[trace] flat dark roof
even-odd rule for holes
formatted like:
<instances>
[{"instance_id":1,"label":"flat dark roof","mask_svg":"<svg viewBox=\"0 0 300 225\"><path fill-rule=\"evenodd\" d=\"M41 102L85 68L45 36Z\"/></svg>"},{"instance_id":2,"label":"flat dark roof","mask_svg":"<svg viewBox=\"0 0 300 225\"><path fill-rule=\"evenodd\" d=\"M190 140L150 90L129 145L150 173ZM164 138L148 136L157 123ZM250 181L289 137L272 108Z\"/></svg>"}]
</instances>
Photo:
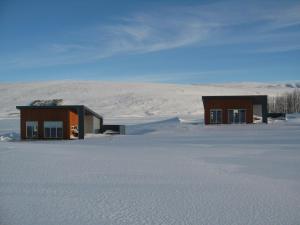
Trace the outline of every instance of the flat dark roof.
<instances>
[{"instance_id":1,"label":"flat dark roof","mask_svg":"<svg viewBox=\"0 0 300 225\"><path fill-rule=\"evenodd\" d=\"M254 103L259 103L267 101L267 95L227 95L223 96L202 96L202 100L204 101L207 100L216 99L214 100L220 99L218 100L227 99L249 99L253 100Z\"/></svg>"},{"instance_id":2,"label":"flat dark roof","mask_svg":"<svg viewBox=\"0 0 300 225\"><path fill-rule=\"evenodd\" d=\"M84 105L67 105L49 106L32 106L28 105L30 106L16 106L17 109L73 109L71 110L83 109L89 114L93 115L98 118L100 118L102 119L103 117L86 106Z\"/></svg>"}]
</instances>

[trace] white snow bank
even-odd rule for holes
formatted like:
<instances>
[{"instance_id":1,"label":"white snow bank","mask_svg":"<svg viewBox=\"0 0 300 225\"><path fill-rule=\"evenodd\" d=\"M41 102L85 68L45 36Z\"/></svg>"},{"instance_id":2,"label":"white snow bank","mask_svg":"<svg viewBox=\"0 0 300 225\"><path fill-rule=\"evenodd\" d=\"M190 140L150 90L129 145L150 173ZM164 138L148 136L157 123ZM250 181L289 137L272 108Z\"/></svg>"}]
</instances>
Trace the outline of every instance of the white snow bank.
<instances>
[{"instance_id":1,"label":"white snow bank","mask_svg":"<svg viewBox=\"0 0 300 225\"><path fill-rule=\"evenodd\" d=\"M0 141L3 142L19 140L20 123L19 119L0 119Z\"/></svg>"},{"instance_id":2,"label":"white snow bank","mask_svg":"<svg viewBox=\"0 0 300 225\"><path fill-rule=\"evenodd\" d=\"M203 115L202 115L198 117L180 117L179 120L181 123L193 124L195 125L199 124L203 124L204 122Z\"/></svg>"},{"instance_id":3,"label":"white snow bank","mask_svg":"<svg viewBox=\"0 0 300 225\"><path fill-rule=\"evenodd\" d=\"M286 118L269 118L268 121L270 124L283 123L291 125L299 125L300 123L300 113L294 113L292 114L286 114Z\"/></svg>"},{"instance_id":4,"label":"white snow bank","mask_svg":"<svg viewBox=\"0 0 300 225\"><path fill-rule=\"evenodd\" d=\"M292 114L287 114L286 116L287 120L291 121L292 120L294 122L300 122L300 113L294 113Z\"/></svg>"},{"instance_id":5,"label":"white snow bank","mask_svg":"<svg viewBox=\"0 0 300 225\"><path fill-rule=\"evenodd\" d=\"M129 135L141 135L149 133L160 132L165 131L169 131L179 126L180 122L179 118L178 117L174 117L174 118L167 119L159 121L152 122L139 124L135 125L127 125L126 128L126 134Z\"/></svg>"},{"instance_id":6,"label":"white snow bank","mask_svg":"<svg viewBox=\"0 0 300 225\"><path fill-rule=\"evenodd\" d=\"M35 100L30 103L30 106L58 106L63 104L63 99L49 99L47 100Z\"/></svg>"},{"instance_id":7,"label":"white snow bank","mask_svg":"<svg viewBox=\"0 0 300 225\"><path fill-rule=\"evenodd\" d=\"M13 133L1 134L0 135L0 141L6 141L6 142L8 141L12 141L19 140L19 138L20 138L18 133L11 132Z\"/></svg>"}]
</instances>

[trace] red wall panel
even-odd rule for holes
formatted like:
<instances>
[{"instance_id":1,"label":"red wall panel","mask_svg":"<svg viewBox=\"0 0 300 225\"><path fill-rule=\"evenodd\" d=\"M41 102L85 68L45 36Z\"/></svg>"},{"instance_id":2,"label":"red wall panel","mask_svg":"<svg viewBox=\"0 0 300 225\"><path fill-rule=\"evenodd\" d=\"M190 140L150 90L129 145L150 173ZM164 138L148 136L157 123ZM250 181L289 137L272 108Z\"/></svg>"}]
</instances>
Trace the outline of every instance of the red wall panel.
<instances>
[{"instance_id":1,"label":"red wall panel","mask_svg":"<svg viewBox=\"0 0 300 225\"><path fill-rule=\"evenodd\" d=\"M203 102L204 104L204 110L205 110L204 114L205 124L210 124L210 110L213 109L222 109L222 119L224 124L228 124L228 109L246 109L246 122L249 123L253 123L253 105L252 100L248 99L207 99Z\"/></svg>"},{"instance_id":2,"label":"red wall panel","mask_svg":"<svg viewBox=\"0 0 300 225\"><path fill-rule=\"evenodd\" d=\"M44 126L43 128L44 121L63 121L63 137L64 139L68 139L70 138L69 111L68 109L22 109L20 110L21 120L21 138L24 139L26 138L26 121L38 121L38 138L44 138Z\"/></svg>"}]
</instances>

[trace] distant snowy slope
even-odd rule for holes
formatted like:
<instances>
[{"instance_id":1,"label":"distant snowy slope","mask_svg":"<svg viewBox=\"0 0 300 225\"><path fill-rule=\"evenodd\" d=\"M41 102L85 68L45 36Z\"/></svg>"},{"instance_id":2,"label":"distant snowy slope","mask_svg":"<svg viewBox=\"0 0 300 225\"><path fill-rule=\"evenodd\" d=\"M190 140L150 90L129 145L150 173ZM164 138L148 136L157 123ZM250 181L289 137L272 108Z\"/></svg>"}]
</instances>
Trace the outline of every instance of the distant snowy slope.
<instances>
[{"instance_id":1,"label":"distant snowy slope","mask_svg":"<svg viewBox=\"0 0 300 225\"><path fill-rule=\"evenodd\" d=\"M121 117L144 117L159 116L198 115L203 113L203 108L201 96L206 95L221 95L244 94L264 94L275 95L287 91L293 90L293 88L280 84L245 83L205 85L153 84L155 83L120 83L93 81L50 81L52 82L30 83L0 84L0 118L5 118L16 117L18 112L15 108L16 105L26 105L37 99L64 99L64 104L84 104L108 118Z\"/></svg>"}]
</instances>

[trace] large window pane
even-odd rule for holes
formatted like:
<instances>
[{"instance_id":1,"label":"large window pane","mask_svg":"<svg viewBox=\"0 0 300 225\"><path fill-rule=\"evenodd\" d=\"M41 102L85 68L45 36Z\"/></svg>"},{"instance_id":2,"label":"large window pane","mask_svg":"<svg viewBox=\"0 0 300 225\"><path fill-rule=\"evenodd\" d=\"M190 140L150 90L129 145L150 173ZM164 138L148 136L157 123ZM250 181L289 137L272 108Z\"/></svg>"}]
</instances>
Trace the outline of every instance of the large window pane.
<instances>
[{"instance_id":1,"label":"large window pane","mask_svg":"<svg viewBox=\"0 0 300 225\"><path fill-rule=\"evenodd\" d=\"M221 123L222 123L222 110L218 109L212 109L210 112L210 123L214 124Z\"/></svg>"},{"instance_id":2,"label":"large window pane","mask_svg":"<svg viewBox=\"0 0 300 225\"><path fill-rule=\"evenodd\" d=\"M36 121L26 121L26 137L29 138L33 138L38 137L38 122Z\"/></svg>"},{"instance_id":3,"label":"large window pane","mask_svg":"<svg viewBox=\"0 0 300 225\"><path fill-rule=\"evenodd\" d=\"M35 126L33 128L33 137L37 137L38 135L38 128L39 127Z\"/></svg>"},{"instance_id":4,"label":"large window pane","mask_svg":"<svg viewBox=\"0 0 300 225\"><path fill-rule=\"evenodd\" d=\"M239 123L240 118L239 117L239 110L236 109L234 110L233 111L234 123Z\"/></svg>"},{"instance_id":5,"label":"large window pane","mask_svg":"<svg viewBox=\"0 0 300 225\"><path fill-rule=\"evenodd\" d=\"M44 137L47 138L62 138L63 136L63 122L61 121L45 121L44 124Z\"/></svg>"},{"instance_id":6,"label":"large window pane","mask_svg":"<svg viewBox=\"0 0 300 225\"><path fill-rule=\"evenodd\" d=\"M62 128L57 128L57 136L58 138L62 138L63 136Z\"/></svg>"},{"instance_id":7,"label":"large window pane","mask_svg":"<svg viewBox=\"0 0 300 225\"><path fill-rule=\"evenodd\" d=\"M61 121L57 121L56 124L57 128L62 128L63 126L63 122Z\"/></svg>"},{"instance_id":8,"label":"large window pane","mask_svg":"<svg viewBox=\"0 0 300 225\"><path fill-rule=\"evenodd\" d=\"M245 123L246 121L246 111L244 110L240 110L240 123Z\"/></svg>"},{"instance_id":9,"label":"large window pane","mask_svg":"<svg viewBox=\"0 0 300 225\"><path fill-rule=\"evenodd\" d=\"M222 112L223 111L219 110L217 112L217 123L221 123L222 121Z\"/></svg>"},{"instance_id":10,"label":"large window pane","mask_svg":"<svg viewBox=\"0 0 300 225\"><path fill-rule=\"evenodd\" d=\"M231 109L229 110L228 111L228 123L233 123L238 124L247 122L246 121L246 110L244 109Z\"/></svg>"},{"instance_id":11,"label":"large window pane","mask_svg":"<svg viewBox=\"0 0 300 225\"><path fill-rule=\"evenodd\" d=\"M46 138L50 138L50 128L46 127L48 128L45 128L45 134L44 134Z\"/></svg>"},{"instance_id":12,"label":"large window pane","mask_svg":"<svg viewBox=\"0 0 300 225\"><path fill-rule=\"evenodd\" d=\"M228 110L228 123L233 123L234 119L233 121L233 110Z\"/></svg>"},{"instance_id":13,"label":"large window pane","mask_svg":"<svg viewBox=\"0 0 300 225\"><path fill-rule=\"evenodd\" d=\"M51 133L50 131L51 138L56 138L56 129L58 128L54 127L52 128L51 129Z\"/></svg>"},{"instance_id":14,"label":"large window pane","mask_svg":"<svg viewBox=\"0 0 300 225\"><path fill-rule=\"evenodd\" d=\"M33 131L32 133L33 130L33 127L31 126L27 126L27 137L32 137L33 133L32 135Z\"/></svg>"}]
</instances>

